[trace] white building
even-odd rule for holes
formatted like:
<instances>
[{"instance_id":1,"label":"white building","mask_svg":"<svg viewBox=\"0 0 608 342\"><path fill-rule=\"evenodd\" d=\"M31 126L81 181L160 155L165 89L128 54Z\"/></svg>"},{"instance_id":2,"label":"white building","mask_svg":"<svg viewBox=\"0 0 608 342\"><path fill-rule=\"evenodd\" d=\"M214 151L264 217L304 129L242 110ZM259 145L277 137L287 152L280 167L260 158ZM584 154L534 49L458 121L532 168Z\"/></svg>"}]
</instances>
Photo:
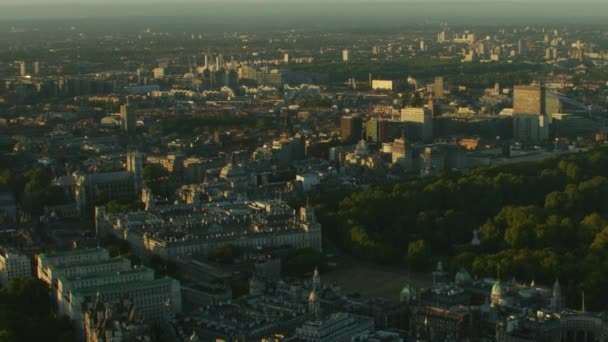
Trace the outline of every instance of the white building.
<instances>
[{"instance_id":1,"label":"white building","mask_svg":"<svg viewBox=\"0 0 608 342\"><path fill-rule=\"evenodd\" d=\"M166 69L158 67L160 68L154 68L153 71L153 75L155 79L163 78L165 75L165 70Z\"/></svg>"},{"instance_id":2,"label":"white building","mask_svg":"<svg viewBox=\"0 0 608 342\"><path fill-rule=\"evenodd\" d=\"M348 49L344 49L342 52L342 61L344 62L348 62L350 59L350 51Z\"/></svg>"},{"instance_id":3,"label":"white building","mask_svg":"<svg viewBox=\"0 0 608 342\"><path fill-rule=\"evenodd\" d=\"M82 334L83 310L86 310L86 304L94 301L113 302L128 298L137 308L137 312L143 319L153 322L168 320L181 311L182 306L180 282L172 278L154 279L154 271L146 267L138 267L132 268L129 260L121 257L110 259L107 249L95 248L97 249L75 250L50 254L37 255L39 278L50 284L52 296L55 300L60 315L67 315L75 324Z\"/></svg>"},{"instance_id":4,"label":"white building","mask_svg":"<svg viewBox=\"0 0 608 342\"><path fill-rule=\"evenodd\" d=\"M372 80L372 89L377 90L393 90L393 81L391 80Z\"/></svg>"},{"instance_id":5,"label":"white building","mask_svg":"<svg viewBox=\"0 0 608 342\"><path fill-rule=\"evenodd\" d=\"M428 107L420 108L408 107L401 110L401 121L410 123L414 125L416 135L420 136L416 138L419 138L424 141L432 141L433 137L433 121L432 112Z\"/></svg>"},{"instance_id":6,"label":"white building","mask_svg":"<svg viewBox=\"0 0 608 342\"><path fill-rule=\"evenodd\" d=\"M36 256L37 270L37 277L47 283L51 284L52 276L48 271L50 266L61 265L65 266L70 265L74 265L97 262L110 259L109 253L107 250L100 248L94 248L92 249L86 249L63 252L59 252L51 254L40 254Z\"/></svg>"},{"instance_id":7,"label":"white building","mask_svg":"<svg viewBox=\"0 0 608 342\"><path fill-rule=\"evenodd\" d=\"M301 183L302 185L303 192L308 192L314 188L314 187L319 185L320 183L320 179L318 175L311 173L305 173L307 174L302 174L296 175L296 181Z\"/></svg>"},{"instance_id":8,"label":"white building","mask_svg":"<svg viewBox=\"0 0 608 342\"><path fill-rule=\"evenodd\" d=\"M0 282L2 286L6 286L10 281L16 278L21 277L31 276L32 272L30 259L26 256L21 254L10 252L0 253Z\"/></svg>"}]
</instances>

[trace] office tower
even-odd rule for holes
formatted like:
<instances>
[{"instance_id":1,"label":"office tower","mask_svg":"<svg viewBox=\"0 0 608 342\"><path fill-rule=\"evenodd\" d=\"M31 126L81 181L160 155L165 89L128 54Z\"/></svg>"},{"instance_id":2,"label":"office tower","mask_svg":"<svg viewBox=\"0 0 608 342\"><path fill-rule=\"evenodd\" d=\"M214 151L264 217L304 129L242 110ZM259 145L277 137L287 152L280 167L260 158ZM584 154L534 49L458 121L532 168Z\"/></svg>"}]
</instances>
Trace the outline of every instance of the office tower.
<instances>
[{"instance_id":1,"label":"office tower","mask_svg":"<svg viewBox=\"0 0 608 342\"><path fill-rule=\"evenodd\" d=\"M17 63L19 67L20 72L20 76L26 76L26 71L27 73L26 67L26 63L22 61L21 61Z\"/></svg>"},{"instance_id":2,"label":"office tower","mask_svg":"<svg viewBox=\"0 0 608 342\"><path fill-rule=\"evenodd\" d=\"M546 98L545 87L538 85L532 85L528 86L522 85L514 86L513 114L517 115L518 114L523 114L546 115L546 103L545 105Z\"/></svg>"},{"instance_id":3,"label":"office tower","mask_svg":"<svg viewBox=\"0 0 608 342\"><path fill-rule=\"evenodd\" d=\"M444 81L443 77L435 77L434 82L434 87L433 91L434 93L434 97L438 99L443 99L444 97Z\"/></svg>"},{"instance_id":4,"label":"office tower","mask_svg":"<svg viewBox=\"0 0 608 342\"><path fill-rule=\"evenodd\" d=\"M432 113L429 108L417 108L409 107L401 109L401 121L407 124L405 126L406 132L405 137L409 140L421 140L427 142L433 141L433 130Z\"/></svg>"},{"instance_id":5,"label":"office tower","mask_svg":"<svg viewBox=\"0 0 608 342\"><path fill-rule=\"evenodd\" d=\"M363 126L362 117L357 115L351 116L343 116L341 119L341 141L349 143L355 143L361 139L362 128Z\"/></svg>"},{"instance_id":6,"label":"office tower","mask_svg":"<svg viewBox=\"0 0 608 342\"><path fill-rule=\"evenodd\" d=\"M33 63L33 69L34 75L39 75L40 67L40 63L37 61Z\"/></svg>"},{"instance_id":7,"label":"office tower","mask_svg":"<svg viewBox=\"0 0 608 342\"><path fill-rule=\"evenodd\" d=\"M447 32L443 31L438 34L438 39L436 40L440 43L442 43L446 41L446 33Z\"/></svg>"},{"instance_id":8,"label":"office tower","mask_svg":"<svg viewBox=\"0 0 608 342\"><path fill-rule=\"evenodd\" d=\"M521 40L518 40L518 54L520 55L524 55L527 53L528 41L523 39L519 39Z\"/></svg>"},{"instance_id":9,"label":"office tower","mask_svg":"<svg viewBox=\"0 0 608 342\"><path fill-rule=\"evenodd\" d=\"M210 67L210 56L208 54L204 54L204 68L207 69Z\"/></svg>"},{"instance_id":10,"label":"office tower","mask_svg":"<svg viewBox=\"0 0 608 342\"><path fill-rule=\"evenodd\" d=\"M344 62L348 62L350 59L350 51L348 49L344 49L342 52L342 61Z\"/></svg>"},{"instance_id":11,"label":"office tower","mask_svg":"<svg viewBox=\"0 0 608 342\"><path fill-rule=\"evenodd\" d=\"M216 66L217 70L218 70L224 67L225 62L223 57L222 55L218 55L216 58Z\"/></svg>"},{"instance_id":12,"label":"office tower","mask_svg":"<svg viewBox=\"0 0 608 342\"><path fill-rule=\"evenodd\" d=\"M153 75L155 79L163 78L165 75L165 69L161 67L158 67L153 69Z\"/></svg>"},{"instance_id":13,"label":"office tower","mask_svg":"<svg viewBox=\"0 0 608 342\"><path fill-rule=\"evenodd\" d=\"M136 117L134 111L130 108L131 107L127 104L121 106L120 110L121 122L121 126L123 130L129 133L134 133L136 129Z\"/></svg>"}]
</instances>

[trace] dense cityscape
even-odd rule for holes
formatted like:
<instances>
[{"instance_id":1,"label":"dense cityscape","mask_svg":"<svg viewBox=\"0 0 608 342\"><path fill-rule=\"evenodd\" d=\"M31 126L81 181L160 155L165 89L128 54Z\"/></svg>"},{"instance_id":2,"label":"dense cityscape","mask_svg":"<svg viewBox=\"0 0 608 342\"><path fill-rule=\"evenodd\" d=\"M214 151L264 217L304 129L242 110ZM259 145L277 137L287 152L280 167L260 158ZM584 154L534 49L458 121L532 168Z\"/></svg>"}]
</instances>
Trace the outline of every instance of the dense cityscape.
<instances>
[{"instance_id":1,"label":"dense cityscape","mask_svg":"<svg viewBox=\"0 0 608 342\"><path fill-rule=\"evenodd\" d=\"M304 7L253 2L241 4L208 4L200 22L177 4L174 17L136 16L128 6L121 12L91 14L76 5L62 18L56 8L44 16L45 7L6 7L0 18L0 232L0 341L181 341L268 342L399 341L608 342L608 27L600 3L595 17L592 4L571 17L553 8L538 19L505 11L505 18L482 5L477 14L464 4L460 9L438 4L440 15L416 2L407 7L331 2L324 17L318 3ZM362 25L365 10L387 15ZM396 23L394 10L407 12L408 22ZM531 13L551 4L541 2L530 5ZM520 5L500 3L496 9Z\"/></svg>"}]
</instances>

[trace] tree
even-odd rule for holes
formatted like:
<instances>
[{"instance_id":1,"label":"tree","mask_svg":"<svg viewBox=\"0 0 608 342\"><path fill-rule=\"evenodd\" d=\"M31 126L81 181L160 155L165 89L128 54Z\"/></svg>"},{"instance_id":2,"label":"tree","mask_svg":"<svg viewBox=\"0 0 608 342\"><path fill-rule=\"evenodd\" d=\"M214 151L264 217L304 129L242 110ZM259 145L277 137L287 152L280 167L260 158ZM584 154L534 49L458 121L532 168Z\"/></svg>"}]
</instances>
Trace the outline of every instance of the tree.
<instances>
[{"instance_id":1,"label":"tree","mask_svg":"<svg viewBox=\"0 0 608 342\"><path fill-rule=\"evenodd\" d=\"M408 262L413 269L418 270L424 270L429 264L430 249L429 248L424 240L415 240L408 244L407 256Z\"/></svg>"},{"instance_id":2,"label":"tree","mask_svg":"<svg viewBox=\"0 0 608 342\"><path fill-rule=\"evenodd\" d=\"M291 251L282 261L282 271L284 275L301 277L312 272L317 267L322 270L326 268L326 261L324 255L311 248L302 248Z\"/></svg>"},{"instance_id":3,"label":"tree","mask_svg":"<svg viewBox=\"0 0 608 342\"><path fill-rule=\"evenodd\" d=\"M7 192L11 192L15 190L15 182L14 177L12 173L9 169L4 169L0 174L0 191Z\"/></svg>"},{"instance_id":4,"label":"tree","mask_svg":"<svg viewBox=\"0 0 608 342\"><path fill-rule=\"evenodd\" d=\"M242 251L237 246L230 244L222 244L214 249L208 256L209 259L214 261L220 263L226 264L234 262L234 260L242 255Z\"/></svg>"},{"instance_id":5,"label":"tree","mask_svg":"<svg viewBox=\"0 0 608 342\"><path fill-rule=\"evenodd\" d=\"M149 164L144 167L142 172L142 176L145 181L151 181L158 180L167 176L168 174L167 170L165 169L161 166L157 164Z\"/></svg>"},{"instance_id":6,"label":"tree","mask_svg":"<svg viewBox=\"0 0 608 342\"><path fill-rule=\"evenodd\" d=\"M42 191L50 184L51 180L51 176L46 169L41 167L37 167L25 173L26 179L27 177L27 182L24 190L27 192L38 192Z\"/></svg>"},{"instance_id":7,"label":"tree","mask_svg":"<svg viewBox=\"0 0 608 342\"><path fill-rule=\"evenodd\" d=\"M62 318L58 319L54 317L50 300L48 286L40 280L32 277L25 277L12 280L7 287L0 290L0 341L66 341L75 339L69 320Z\"/></svg>"},{"instance_id":8,"label":"tree","mask_svg":"<svg viewBox=\"0 0 608 342\"><path fill-rule=\"evenodd\" d=\"M596 235L591 246L591 248L595 250L599 250L606 249L608 246L608 227L606 227L600 232Z\"/></svg>"}]
</instances>

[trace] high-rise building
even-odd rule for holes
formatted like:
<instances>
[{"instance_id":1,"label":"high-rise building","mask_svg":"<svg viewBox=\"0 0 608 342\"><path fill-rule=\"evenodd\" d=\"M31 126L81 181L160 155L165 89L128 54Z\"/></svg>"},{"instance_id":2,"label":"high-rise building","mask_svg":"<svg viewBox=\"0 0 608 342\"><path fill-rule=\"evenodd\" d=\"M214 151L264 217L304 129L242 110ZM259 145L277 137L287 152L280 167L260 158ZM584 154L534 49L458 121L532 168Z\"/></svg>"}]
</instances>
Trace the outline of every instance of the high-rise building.
<instances>
[{"instance_id":1,"label":"high-rise building","mask_svg":"<svg viewBox=\"0 0 608 342\"><path fill-rule=\"evenodd\" d=\"M424 40L421 40L420 43L420 50L421 52L425 52L427 49L426 45Z\"/></svg>"},{"instance_id":2,"label":"high-rise building","mask_svg":"<svg viewBox=\"0 0 608 342\"><path fill-rule=\"evenodd\" d=\"M136 116L134 112L130 107L128 104L126 104L121 106L120 114L121 116L121 126L123 130L129 133L134 133L136 129Z\"/></svg>"},{"instance_id":3,"label":"high-rise building","mask_svg":"<svg viewBox=\"0 0 608 342\"><path fill-rule=\"evenodd\" d=\"M40 69L40 63L37 61L33 63L33 67L34 75L39 75Z\"/></svg>"},{"instance_id":4,"label":"high-rise building","mask_svg":"<svg viewBox=\"0 0 608 342\"><path fill-rule=\"evenodd\" d=\"M350 59L350 51L348 49L344 49L342 52L342 61L344 62L348 62Z\"/></svg>"},{"instance_id":5,"label":"high-rise building","mask_svg":"<svg viewBox=\"0 0 608 342\"><path fill-rule=\"evenodd\" d=\"M546 99L546 95L545 88L540 85L533 85L529 86L519 85L514 87L513 111L514 115L523 114L546 115L546 107L545 103Z\"/></svg>"},{"instance_id":6,"label":"high-rise building","mask_svg":"<svg viewBox=\"0 0 608 342\"><path fill-rule=\"evenodd\" d=\"M433 87L434 97L437 99L442 99L444 96L444 81L443 77L435 77L434 82L434 89Z\"/></svg>"},{"instance_id":7,"label":"high-rise building","mask_svg":"<svg viewBox=\"0 0 608 342\"><path fill-rule=\"evenodd\" d=\"M440 43L446 42L446 31L442 31L438 34L437 41Z\"/></svg>"},{"instance_id":8,"label":"high-rise building","mask_svg":"<svg viewBox=\"0 0 608 342\"><path fill-rule=\"evenodd\" d=\"M27 71L26 68L26 63L23 61L21 61L17 63L19 67L20 72L20 76L26 76Z\"/></svg>"},{"instance_id":9,"label":"high-rise building","mask_svg":"<svg viewBox=\"0 0 608 342\"><path fill-rule=\"evenodd\" d=\"M355 143L361 139L362 133L363 124L362 117L357 115L353 115L351 116L343 116L341 119L341 141L349 143Z\"/></svg>"},{"instance_id":10,"label":"high-rise building","mask_svg":"<svg viewBox=\"0 0 608 342\"><path fill-rule=\"evenodd\" d=\"M409 107L401 109L401 121L407 123L406 128L406 137L409 140L420 140L428 142L433 140L433 124L432 111L428 108L417 108Z\"/></svg>"},{"instance_id":11,"label":"high-rise building","mask_svg":"<svg viewBox=\"0 0 608 342\"><path fill-rule=\"evenodd\" d=\"M158 67L153 69L153 75L155 79L163 78L165 75L165 69L161 67Z\"/></svg>"}]
</instances>

